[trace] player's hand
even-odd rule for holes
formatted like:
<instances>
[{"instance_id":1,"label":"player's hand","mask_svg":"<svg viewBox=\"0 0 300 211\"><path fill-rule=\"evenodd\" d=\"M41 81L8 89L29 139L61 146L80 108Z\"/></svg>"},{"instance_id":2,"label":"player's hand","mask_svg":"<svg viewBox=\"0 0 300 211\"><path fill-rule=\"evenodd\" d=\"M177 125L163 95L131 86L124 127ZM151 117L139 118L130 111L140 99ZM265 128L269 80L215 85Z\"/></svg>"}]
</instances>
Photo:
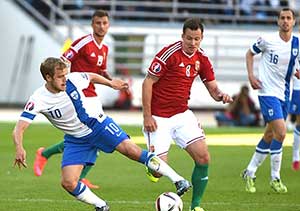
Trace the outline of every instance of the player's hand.
<instances>
[{"instance_id":1,"label":"player's hand","mask_svg":"<svg viewBox=\"0 0 300 211\"><path fill-rule=\"evenodd\" d=\"M263 88L261 86L261 81L256 78L257 77L251 76L253 77L249 77L249 79L251 86L254 90Z\"/></svg>"},{"instance_id":2,"label":"player's hand","mask_svg":"<svg viewBox=\"0 0 300 211\"><path fill-rule=\"evenodd\" d=\"M16 150L16 154L13 166L16 167L17 165L19 169L22 169L22 167L27 168L26 157L26 151L22 148L23 149L18 149Z\"/></svg>"},{"instance_id":3,"label":"player's hand","mask_svg":"<svg viewBox=\"0 0 300 211\"><path fill-rule=\"evenodd\" d=\"M119 90L123 90L123 89L125 90L129 88L129 87L128 83L122 80L118 79L113 79L111 82L111 87L114 89Z\"/></svg>"},{"instance_id":4,"label":"player's hand","mask_svg":"<svg viewBox=\"0 0 300 211\"><path fill-rule=\"evenodd\" d=\"M151 116L147 117L144 117L144 130L148 132L154 132L157 128L157 124L155 119Z\"/></svg>"},{"instance_id":5,"label":"player's hand","mask_svg":"<svg viewBox=\"0 0 300 211\"><path fill-rule=\"evenodd\" d=\"M224 103L222 104L228 103L232 103L233 101L232 97L225 93L221 93L218 95L219 99L222 99L220 100Z\"/></svg>"}]
</instances>

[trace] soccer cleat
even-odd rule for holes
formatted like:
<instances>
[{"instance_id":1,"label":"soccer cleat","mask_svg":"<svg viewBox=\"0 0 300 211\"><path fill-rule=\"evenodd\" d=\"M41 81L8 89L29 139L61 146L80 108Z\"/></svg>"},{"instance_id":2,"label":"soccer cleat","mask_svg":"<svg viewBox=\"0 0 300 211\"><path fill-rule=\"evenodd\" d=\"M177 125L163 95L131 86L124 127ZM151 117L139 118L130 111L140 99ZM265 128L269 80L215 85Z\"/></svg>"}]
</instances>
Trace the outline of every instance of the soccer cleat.
<instances>
[{"instance_id":1,"label":"soccer cleat","mask_svg":"<svg viewBox=\"0 0 300 211\"><path fill-rule=\"evenodd\" d=\"M246 184L245 188L246 192L253 193L257 192L256 191L255 184L255 179L257 178L252 178L248 175L247 174L247 169L245 169L241 174L241 176L245 182Z\"/></svg>"},{"instance_id":2,"label":"soccer cleat","mask_svg":"<svg viewBox=\"0 0 300 211\"><path fill-rule=\"evenodd\" d=\"M292 168L294 171L298 171L300 168L299 163L300 165L299 161L294 161L292 164Z\"/></svg>"},{"instance_id":3,"label":"soccer cleat","mask_svg":"<svg viewBox=\"0 0 300 211\"><path fill-rule=\"evenodd\" d=\"M95 210L98 211L109 211L110 209L108 205L107 205L100 207L96 207Z\"/></svg>"},{"instance_id":4,"label":"soccer cleat","mask_svg":"<svg viewBox=\"0 0 300 211\"><path fill-rule=\"evenodd\" d=\"M186 180L182 180L175 182L175 184L177 191L177 195L180 196L181 196L191 188L193 186Z\"/></svg>"},{"instance_id":5,"label":"soccer cleat","mask_svg":"<svg viewBox=\"0 0 300 211\"><path fill-rule=\"evenodd\" d=\"M88 188L93 189L97 189L101 188L97 185L92 184L88 179L84 178L80 179L81 182L85 184Z\"/></svg>"},{"instance_id":6,"label":"soccer cleat","mask_svg":"<svg viewBox=\"0 0 300 211\"><path fill-rule=\"evenodd\" d=\"M146 168L146 174L148 178L150 181L155 183L159 181L159 178L154 176L152 173L152 170L147 167Z\"/></svg>"},{"instance_id":7,"label":"soccer cleat","mask_svg":"<svg viewBox=\"0 0 300 211\"><path fill-rule=\"evenodd\" d=\"M41 176L43 172L43 170L47 162L47 158L45 158L42 154L43 150L45 149L44 147L40 147L36 152L36 156L34 162L34 174L37 176Z\"/></svg>"},{"instance_id":8,"label":"soccer cleat","mask_svg":"<svg viewBox=\"0 0 300 211\"><path fill-rule=\"evenodd\" d=\"M284 185L280 179L274 179L276 180L272 180L270 183L271 188L277 193L287 193L287 191L288 191L286 186Z\"/></svg>"},{"instance_id":9,"label":"soccer cleat","mask_svg":"<svg viewBox=\"0 0 300 211\"><path fill-rule=\"evenodd\" d=\"M190 211L205 211L203 208L199 207L195 207L195 208Z\"/></svg>"}]
</instances>

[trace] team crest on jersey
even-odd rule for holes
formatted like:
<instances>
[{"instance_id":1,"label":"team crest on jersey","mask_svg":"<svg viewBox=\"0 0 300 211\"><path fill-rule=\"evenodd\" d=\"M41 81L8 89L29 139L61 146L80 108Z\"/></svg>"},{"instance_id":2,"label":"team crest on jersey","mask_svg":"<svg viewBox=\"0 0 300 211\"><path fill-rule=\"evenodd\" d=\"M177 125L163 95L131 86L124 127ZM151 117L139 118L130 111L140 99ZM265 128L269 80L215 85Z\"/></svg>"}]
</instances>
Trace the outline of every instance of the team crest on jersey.
<instances>
[{"instance_id":1,"label":"team crest on jersey","mask_svg":"<svg viewBox=\"0 0 300 211\"><path fill-rule=\"evenodd\" d=\"M75 90L71 92L70 95L74 100L78 100L79 98L79 93Z\"/></svg>"},{"instance_id":2,"label":"team crest on jersey","mask_svg":"<svg viewBox=\"0 0 300 211\"><path fill-rule=\"evenodd\" d=\"M68 59L71 59L74 55L72 51L70 50L69 50L66 55L67 60Z\"/></svg>"},{"instance_id":3,"label":"team crest on jersey","mask_svg":"<svg viewBox=\"0 0 300 211\"><path fill-rule=\"evenodd\" d=\"M25 110L30 111L32 111L34 108L34 103L32 102L28 102L25 106Z\"/></svg>"},{"instance_id":4,"label":"team crest on jersey","mask_svg":"<svg viewBox=\"0 0 300 211\"><path fill-rule=\"evenodd\" d=\"M151 67L151 71L155 73L159 73L161 71L161 67L160 63L156 62L154 62Z\"/></svg>"},{"instance_id":5,"label":"team crest on jersey","mask_svg":"<svg viewBox=\"0 0 300 211\"><path fill-rule=\"evenodd\" d=\"M274 110L273 109L269 109L268 112L269 116L273 116L274 114Z\"/></svg>"},{"instance_id":6,"label":"team crest on jersey","mask_svg":"<svg viewBox=\"0 0 300 211\"><path fill-rule=\"evenodd\" d=\"M298 54L298 48L293 48L292 51L293 56L297 56Z\"/></svg>"},{"instance_id":7,"label":"team crest on jersey","mask_svg":"<svg viewBox=\"0 0 300 211\"><path fill-rule=\"evenodd\" d=\"M195 63L195 70L198 72L200 69L200 61L197 60Z\"/></svg>"}]
</instances>

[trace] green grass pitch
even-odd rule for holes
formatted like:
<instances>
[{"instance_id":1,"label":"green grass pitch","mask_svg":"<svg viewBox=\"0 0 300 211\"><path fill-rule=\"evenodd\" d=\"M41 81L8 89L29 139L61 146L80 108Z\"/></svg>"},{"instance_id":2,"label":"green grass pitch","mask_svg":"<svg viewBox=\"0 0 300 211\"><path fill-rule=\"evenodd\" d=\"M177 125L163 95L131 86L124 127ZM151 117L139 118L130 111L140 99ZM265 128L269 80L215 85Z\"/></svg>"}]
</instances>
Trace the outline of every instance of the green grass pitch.
<instances>
[{"instance_id":1,"label":"green grass pitch","mask_svg":"<svg viewBox=\"0 0 300 211\"><path fill-rule=\"evenodd\" d=\"M62 139L63 134L48 124L32 124L24 136L24 145L27 152L27 158L28 168L21 171L12 167L15 152L11 137L11 133L14 125L10 123L0 123L0 210L7 211L71 211L93 210L92 206L81 203L75 200L60 187L60 165L61 155L53 156L49 161L42 176L34 177L32 169L33 161L36 149L41 146L48 146L58 142ZM209 183L202 204L206 211L300 211L300 172L291 171L291 147L284 148L281 176L288 189L288 193L284 195L274 194L269 186L270 167L268 158L257 173L257 194L249 194L244 191L244 185L239 175L242 169L245 168L254 150L254 146L209 146L212 159L209 171ZM101 189L94 192L109 203L112 211L154 211L154 201L159 194L165 191L175 191L175 188L167 178L163 178L157 183L152 183L147 180L143 166L128 159L118 153L109 154L101 153L94 167L87 177L96 184L100 185ZM169 154L170 165L182 175L190 180L193 163L187 153L173 145ZM262 128L214 128L207 128L205 133L210 134L236 133L240 134L247 133L262 133ZM142 135L140 127L126 126L122 128L133 137ZM184 211L188 211L191 197L191 191L182 197L184 204Z\"/></svg>"}]
</instances>

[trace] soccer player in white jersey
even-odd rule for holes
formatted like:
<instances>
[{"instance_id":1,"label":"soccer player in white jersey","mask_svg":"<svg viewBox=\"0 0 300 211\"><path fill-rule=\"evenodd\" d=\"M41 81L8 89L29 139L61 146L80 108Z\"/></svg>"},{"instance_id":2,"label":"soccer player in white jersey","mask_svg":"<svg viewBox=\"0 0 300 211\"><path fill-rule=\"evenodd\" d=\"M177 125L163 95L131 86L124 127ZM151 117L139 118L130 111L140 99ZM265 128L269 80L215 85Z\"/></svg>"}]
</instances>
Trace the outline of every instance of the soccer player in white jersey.
<instances>
[{"instance_id":1,"label":"soccer player in white jersey","mask_svg":"<svg viewBox=\"0 0 300 211\"><path fill-rule=\"evenodd\" d=\"M270 154L271 166L271 180L270 184L272 189L278 193L287 193L287 188L282 182L280 175L282 156L282 146L286 133L286 127L285 120L288 114L290 89L289 89L291 78L295 74L295 65L299 56L299 38L292 34L293 28L295 24L295 14L290 8L284 8L279 13L277 22L280 31L268 36L261 36L250 48L246 54L246 62L249 80L253 89L258 89L258 95L261 111L266 124L265 131L262 138L259 142L247 168L243 171L242 176L246 183L246 191L252 193L256 192L255 181L255 174L258 168L264 161L268 154ZM261 58L258 70L258 76L254 76L253 65L253 57L261 52Z\"/></svg>"},{"instance_id":2,"label":"soccer player in white jersey","mask_svg":"<svg viewBox=\"0 0 300 211\"><path fill-rule=\"evenodd\" d=\"M293 135L294 139L293 144L292 165L292 169L296 171L297 171L300 169L299 162L300 158L299 157L300 134L300 80L299 80L295 77L293 77L293 89L290 107L290 114L292 114L296 115L296 120Z\"/></svg>"},{"instance_id":3,"label":"soccer player in white jersey","mask_svg":"<svg viewBox=\"0 0 300 211\"><path fill-rule=\"evenodd\" d=\"M111 153L116 150L131 159L144 164L149 168L169 177L176 187L178 196L184 194L191 186L188 181L179 175L163 161L154 154L142 149L131 141L126 133L109 117L104 114L102 110L96 103L93 107L87 100L83 90L87 88L91 82L105 85L119 90L128 88L128 84L120 80L109 80L95 73L71 73L67 75L67 68L64 62L57 58L49 57L40 65L41 74L46 82L45 85L35 91L28 101L20 118L15 127L13 134L13 138L16 148L16 152L14 164L20 168L27 166L26 161L26 152L23 146L23 134L37 114L41 113L57 128L61 130L65 133L64 140L64 151L62 161L62 177L61 184L64 189L76 198L81 201L95 206L95 210L106 211L110 209L106 202L97 196L83 183L79 179L81 171L85 165L93 165L98 152L96 151L100 150L107 153Z\"/></svg>"}]
</instances>

